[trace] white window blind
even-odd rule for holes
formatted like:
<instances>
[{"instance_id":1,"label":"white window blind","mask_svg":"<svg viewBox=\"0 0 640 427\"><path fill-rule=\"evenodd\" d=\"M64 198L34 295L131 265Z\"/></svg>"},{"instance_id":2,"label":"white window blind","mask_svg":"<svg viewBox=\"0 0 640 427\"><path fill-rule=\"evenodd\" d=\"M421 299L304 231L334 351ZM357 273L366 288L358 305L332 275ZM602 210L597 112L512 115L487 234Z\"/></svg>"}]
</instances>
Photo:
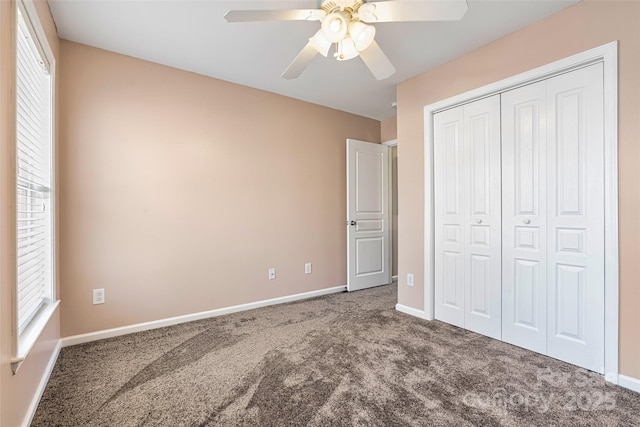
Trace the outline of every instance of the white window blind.
<instances>
[{"instance_id":1,"label":"white window blind","mask_svg":"<svg viewBox=\"0 0 640 427\"><path fill-rule=\"evenodd\" d=\"M16 73L17 133L16 167L17 173L17 313L18 334L22 333L44 304L50 302L52 297L51 250L52 243L51 186L52 132L51 119L52 95L50 75L40 47L22 13L18 12Z\"/></svg>"}]
</instances>

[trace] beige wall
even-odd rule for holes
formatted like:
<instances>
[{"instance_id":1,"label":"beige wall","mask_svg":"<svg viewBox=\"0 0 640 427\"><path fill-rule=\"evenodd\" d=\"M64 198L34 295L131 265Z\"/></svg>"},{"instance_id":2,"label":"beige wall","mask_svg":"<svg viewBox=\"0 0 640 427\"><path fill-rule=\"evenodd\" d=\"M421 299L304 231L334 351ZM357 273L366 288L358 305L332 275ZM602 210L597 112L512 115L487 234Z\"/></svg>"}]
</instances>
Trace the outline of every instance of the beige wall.
<instances>
[{"instance_id":1,"label":"beige wall","mask_svg":"<svg viewBox=\"0 0 640 427\"><path fill-rule=\"evenodd\" d=\"M380 142L380 122L304 102L70 42L61 41L61 84L60 137L62 336L67 336L342 285L346 284L345 171L345 139L350 138ZM106 305L92 305L92 288L106 289ZM277 280L267 281L268 267L277 268ZM304 275L304 262L313 263L313 274Z\"/></svg>"},{"instance_id":2,"label":"beige wall","mask_svg":"<svg viewBox=\"0 0 640 427\"><path fill-rule=\"evenodd\" d=\"M640 150L640 14L640 2L584 1L446 64L400 84L397 91L398 98L399 178L399 205L402 215L399 230L400 279L399 303L423 310L423 286L407 287L403 277L410 272L415 274L415 283L422 284L424 279L423 258L424 173L423 156L423 106L615 40L619 40L619 109L620 231L620 372L640 379L640 341L638 335L640 328L640 261Z\"/></svg>"},{"instance_id":3,"label":"beige wall","mask_svg":"<svg viewBox=\"0 0 640 427\"><path fill-rule=\"evenodd\" d=\"M12 92L15 82L15 64L14 60L15 44L14 30L15 3L7 1L0 1L0 187L0 353L0 425L10 427L22 425L28 414L29 407L37 393L37 389L44 376L46 369L56 345L59 341L59 312L54 314L16 375L12 375L10 364L12 353L12 307L11 300L15 282L15 241L10 235L15 228L15 219L13 202L15 191L15 156L14 152L15 102ZM55 57L58 58L58 40L56 30L47 3L38 1L36 8Z\"/></svg>"},{"instance_id":4,"label":"beige wall","mask_svg":"<svg viewBox=\"0 0 640 427\"><path fill-rule=\"evenodd\" d=\"M382 121L380 125L381 129L381 141L383 142L393 140L397 138L397 117L392 117Z\"/></svg>"}]
</instances>

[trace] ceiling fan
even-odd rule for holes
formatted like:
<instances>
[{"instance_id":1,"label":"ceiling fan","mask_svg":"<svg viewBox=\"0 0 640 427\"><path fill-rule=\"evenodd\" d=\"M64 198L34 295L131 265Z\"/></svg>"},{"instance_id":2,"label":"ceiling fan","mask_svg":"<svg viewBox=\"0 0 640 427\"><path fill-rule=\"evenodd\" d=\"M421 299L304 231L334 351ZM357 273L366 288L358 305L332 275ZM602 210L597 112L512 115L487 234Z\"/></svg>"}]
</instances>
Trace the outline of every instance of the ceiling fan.
<instances>
[{"instance_id":1,"label":"ceiling fan","mask_svg":"<svg viewBox=\"0 0 640 427\"><path fill-rule=\"evenodd\" d=\"M319 53L327 57L331 46L335 44L335 52L333 56L340 61L348 60L360 56L373 75L379 80L385 79L394 74L395 68L374 39L377 28L369 24L385 22L445 21L460 20L468 9L466 0L407 0L385 1L341 0L323 0L319 9L267 10L230 10L225 15L226 22L275 21L289 21L304 20L321 22L321 27L309 40L307 44L291 63L281 76L286 79L296 79Z\"/></svg>"}]
</instances>

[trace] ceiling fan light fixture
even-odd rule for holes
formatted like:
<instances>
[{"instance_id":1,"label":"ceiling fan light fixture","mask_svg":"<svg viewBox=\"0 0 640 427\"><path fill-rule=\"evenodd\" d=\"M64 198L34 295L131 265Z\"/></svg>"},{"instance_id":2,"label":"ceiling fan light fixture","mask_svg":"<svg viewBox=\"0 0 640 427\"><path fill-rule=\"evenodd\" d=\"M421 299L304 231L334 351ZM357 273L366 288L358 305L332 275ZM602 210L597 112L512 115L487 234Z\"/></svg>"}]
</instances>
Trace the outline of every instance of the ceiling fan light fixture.
<instances>
[{"instance_id":1,"label":"ceiling fan light fixture","mask_svg":"<svg viewBox=\"0 0 640 427\"><path fill-rule=\"evenodd\" d=\"M339 42L337 51L334 55L338 61L344 61L352 59L358 56L359 54L355 44L351 37L347 37Z\"/></svg>"},{"instance_id":2,"label":"ceiling fan light fixture","mask_svg":"<svg viewBox=\"0 0 640 427\"><path fill-rule=\"evenodd\" d=\"M309 43L322 55L326 57L332 44L331 42L326 39L323 35L322 30L318 30L314 36L309 39Z\"/></svg>"},{"instance_id":3,"label":"ceiling fan light fixture","mask_svg":"<svg viewBox=\"0 0 640 427\"><path fill-rule=\"evenodd\" d=\"M325 39L332 43L336 43L344 39L347 34L350 19L345 12L338 11L326 15L322 21L321 28L322 33Z\"/></svg>"},{"instance_id":4,"label":"ceiling fan light fixture","mask_svg":"<svg viewBox=\"0 0 640 427\"><path fill-rule=\"evenodd\" d=\"M374 39L376 32L375 26L365 24L365 23L358 21L353 21L349 26L349 34L355 45L355 47L359 52L364 50L370 46Z\"/></svg>"},{"instance_id":5,"label":"ceiling fan light fixture","mask_svg":"<svg viewBox=\"0 0 640 427\"><path fill-rule=\"evenodd\" d=\"M319 53L327 57L332 44L336 44L335 59L342 61L360 56L366 66L376 79L381 80L390 77L396 70L375 40L376 28L369 24L389 22L453 21L462 19L468 9L468 0L407 1L377 0L315 0L321 7L314 9L232 10L225 14L226 22L273 21L321 21L320 29L301 50L281 76L287 79L297 78Z\"/></svg>"}]
</instances>

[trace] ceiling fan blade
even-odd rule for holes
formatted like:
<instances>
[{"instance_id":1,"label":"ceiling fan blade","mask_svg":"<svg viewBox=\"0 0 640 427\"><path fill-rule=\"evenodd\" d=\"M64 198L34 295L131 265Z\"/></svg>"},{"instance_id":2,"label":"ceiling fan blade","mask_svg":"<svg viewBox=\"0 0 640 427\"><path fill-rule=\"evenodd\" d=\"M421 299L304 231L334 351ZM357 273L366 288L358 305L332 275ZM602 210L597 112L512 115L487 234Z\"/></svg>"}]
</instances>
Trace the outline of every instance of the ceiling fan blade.
<instances>
[{"instance_id":1,"label":"ceiling fan blade","mask_svg":"<svg viewBox=\"0 0 640 427\"><path fill-rule=\"evenodd\" d=\"M239 22L262 21L278 21L301 20L311 20L309 21L321 20L326 14L326 12L320 9L300 9L296 10L230 10L225 15L226 22Z\"/></svg>"},{"instance_id":2,"label":"ceiling fan blade","mask_svg":"<svg viewBox=\"0 0 640 427\"><path fill-rule=\"evenodd\" d=\"M433 21L449 21L460 20L464 16L468 9L467 0L395 0L391 1L369 2L360 7L358 14L361 20L368 23L387 22Z\"/></svg>"},{"instance_id":3,"label":"ceiling fan blade","mask_svg":"<svg viewBox=\"0 0 640 427\"><path fill-rule=\"evenodd\" d=\"M375 40L374 40L369 47L360 53L360 56L373 75L379 80L382 80L387 78L394 74L396 70Z\"/></svg>"},{"instance_id":4,"label":"ceiling fan blade","mask_svg":"<svg viewBox=\"0 0 640 427\"><path fill-rule=\"evenodd\" d=\"M298 78L319 52L313 47L311 43L308 43L300 52L287 68L282 75L283 78L288 79L293 79Z\"/></svg>"}]
</instances>

